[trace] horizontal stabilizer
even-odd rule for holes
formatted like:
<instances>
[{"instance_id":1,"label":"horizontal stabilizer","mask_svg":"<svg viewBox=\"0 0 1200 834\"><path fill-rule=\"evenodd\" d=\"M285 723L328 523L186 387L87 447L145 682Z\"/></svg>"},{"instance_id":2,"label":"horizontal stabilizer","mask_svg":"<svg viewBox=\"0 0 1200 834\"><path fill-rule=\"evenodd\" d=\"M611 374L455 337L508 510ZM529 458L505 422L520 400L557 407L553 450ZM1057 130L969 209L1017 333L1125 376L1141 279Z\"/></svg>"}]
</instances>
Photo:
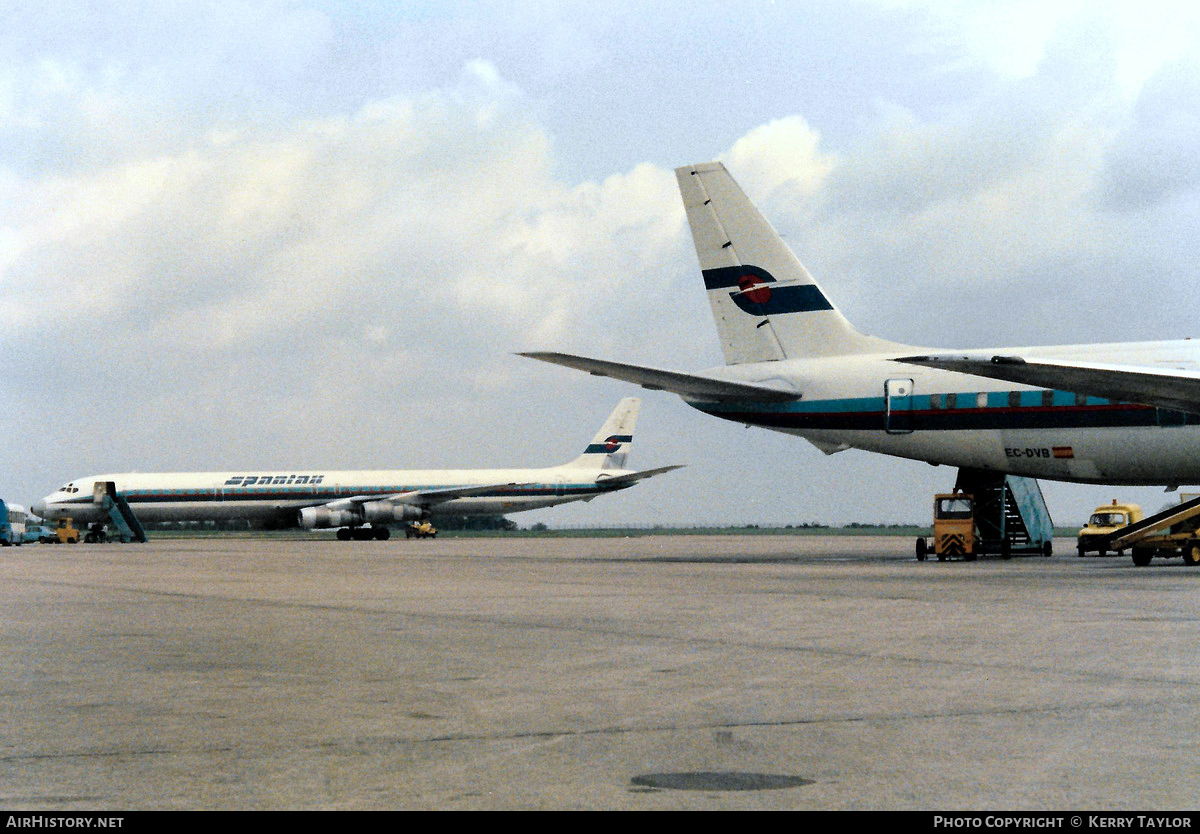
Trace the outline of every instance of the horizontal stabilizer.
<instances>
[{"instance_id":1,"label":"horizontal stabilizer","mask_svg":"<svg viewBox=\"0 0 1200 834\"><path fill-rule=\"evenodd\" d=\"M669 465L667 466L609 477L602 475L597 479L597 483L612 484L616 484L623 488L644 479L678 469L683 468L683 465Z\"/></svg>"},{"instance_id":2,"label":"horizontal stabilizer","mask_svg":"<svg viewBox=\"0 0 1200 834\"><path fill-rule=\"evenodd\" d=\"M634 383L650 390L665 390L693 400L748 400L768 402L781 402L798 400L802 397L798 392L761 384L732 381L698 375L590 358L555 352L524 352L519 355L588 372L594 375L609 377Z\"/></svg>"},{"instance_id":3,"label":"horizontal stabilizer","mask_svg":"<svg viewBox=\"0 0 1200 834\"><path fill-rule=\"evenodd\" d=\"M1093 396L1200 414L1200 372L1076 361L1052 361L1016 356L994 355L929 355L897 358L900 362L979 376L1049 389L1071 391Z\"/></svg>"}]
</instances>

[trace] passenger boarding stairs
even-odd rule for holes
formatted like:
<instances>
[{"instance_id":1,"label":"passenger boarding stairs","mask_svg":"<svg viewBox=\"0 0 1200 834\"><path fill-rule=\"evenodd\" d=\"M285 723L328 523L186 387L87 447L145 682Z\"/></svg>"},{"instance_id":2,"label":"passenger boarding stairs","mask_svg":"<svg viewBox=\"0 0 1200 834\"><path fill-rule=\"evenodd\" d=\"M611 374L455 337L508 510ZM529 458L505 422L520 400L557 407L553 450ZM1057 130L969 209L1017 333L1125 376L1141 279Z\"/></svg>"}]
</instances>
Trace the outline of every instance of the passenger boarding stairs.
<instances>
[{"instance_id":1,"label":"passenger boarding stairs","mask_svg":"<svg viewBox=\"0 0 1200 834\"><path fill-rule=\"evenodd\" d=\"M102 507L108 512L111 524L122 542L146 542L147 538L143 527L133 512L125 498L118 493L113 482L104 482L96 481L93 487L93 503Z\"/></svg>"},{"instance_id":2,"label":"passenger boarding stairs","mask_svg":"<svg viewBox=\"0 0 1200 834\"><path fill-rule=\"evenodd\" d=\"M1037 479L971 469L959 469L955 489L974 496L976 528L980 553L994 553L1006 558L1012 555L1035 555L1050 556L1052 552L1053 524Z\"/></svg>"}]
</instances>

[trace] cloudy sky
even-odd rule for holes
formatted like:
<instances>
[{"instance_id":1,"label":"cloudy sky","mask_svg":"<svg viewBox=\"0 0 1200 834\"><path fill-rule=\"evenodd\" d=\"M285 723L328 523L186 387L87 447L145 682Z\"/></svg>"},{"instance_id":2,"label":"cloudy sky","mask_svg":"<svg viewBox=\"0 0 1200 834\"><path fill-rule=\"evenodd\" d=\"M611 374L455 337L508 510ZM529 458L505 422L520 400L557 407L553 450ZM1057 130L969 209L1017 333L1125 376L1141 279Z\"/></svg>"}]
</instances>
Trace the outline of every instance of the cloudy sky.
<instances>
[{"instance_id":1,"label":"cloudy sky","mask_svg":"<svg viewBox=\"0 0 1200 834\"><path fill-rule=\"evenodd\" d=\"M1193 3L870 1L825 2L204 2L53 0L0 6L0 356L0 496L27 504L71 478L103 472L206 469L546 466L575 456L620 396L644 397L632 465L689 465L615 497L515 517L522 524L928 521L931 493L952 486L954 470L849 451L828 458L802 440L705 418L674 397L518 358L516 350L556 349L689 371L722 361L671 169L720 158L859 329L909 344L956 348L1197 336L1200 238L1200 15ZM1171 498L1160 491L1044 484L1054 520L1070 525L1119 492L1155 509Z\"/></svg>"}]
</instances>

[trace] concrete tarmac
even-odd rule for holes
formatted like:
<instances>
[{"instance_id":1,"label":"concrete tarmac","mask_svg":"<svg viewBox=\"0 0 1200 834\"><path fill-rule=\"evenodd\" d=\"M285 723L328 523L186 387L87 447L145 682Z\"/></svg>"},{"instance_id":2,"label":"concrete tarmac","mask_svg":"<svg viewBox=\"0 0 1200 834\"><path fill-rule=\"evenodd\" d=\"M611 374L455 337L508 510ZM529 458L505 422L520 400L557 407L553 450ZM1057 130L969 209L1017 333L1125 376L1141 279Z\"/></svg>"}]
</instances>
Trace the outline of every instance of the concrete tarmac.
<instances>
[{"instance_id":1,"label":"concrete tarmac","mask_svg":"<svg viewBox=\"0 0 1200 834\"><path fill-rule=\"evenodd\" d=\"M740 809L1103 810L1194 810L1200 739L1200 571L1171 560L1136 569L1127 558L1076 558L1071 541L1056 541L1057 557L916 563L910 538L827 536L646 536L627 538L514 538L350 543L266 538L160 539L141 545L28 546L0 550L0 810L298 809Z\"/></svg>"}]
</instances>

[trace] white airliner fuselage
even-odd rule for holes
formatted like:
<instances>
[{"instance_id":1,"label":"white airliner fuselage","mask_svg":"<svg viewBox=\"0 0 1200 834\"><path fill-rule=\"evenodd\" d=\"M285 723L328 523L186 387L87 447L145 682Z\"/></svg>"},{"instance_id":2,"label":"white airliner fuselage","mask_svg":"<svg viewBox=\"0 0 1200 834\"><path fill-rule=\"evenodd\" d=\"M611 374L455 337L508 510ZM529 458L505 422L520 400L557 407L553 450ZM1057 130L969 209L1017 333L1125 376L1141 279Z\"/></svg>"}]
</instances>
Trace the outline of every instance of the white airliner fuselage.
<instances>
[{"instance_id":1,"label":"white airliner fuselage","mask_svg":"<svg viewBox=\"0 0 1200 834\"><path fill-rule=\"evenodd\" d=\"M852 327L718 162L678 168L676 173L727 365L698 373L680 372L559 353L537 352L527 356L677 394L695 408L721 418L801 436L828 453L854 448L963 468L1074 482L1176 486L1200 481L1200 342L1182 341L993 349L954 353L902 345L860 333Z\"/></svg>"},{"instance_id":2,"label":"white airliner fuselage","mask_svg":"<svg viewBox=\"0 0 1200 834\"><path fill-rule=\"evenodd\" d=\"M81 523L106 522L110 514L94 496L94 484L110 483L141 522L245 519L257 525L281 527L348 528L367 524L378 526L424 518L432 512L467 515L515 513L594 497L628 487L647 477L677 468L672 466L638 472L624 468L640 400L623 399L582 454L568 464L545 468L472 470L409 470L343 471L318 469L275 471L250 470L154 474L124 473L89 476L70 482L35 504L38 514L50 519L69 517Z\"/></svg>"}]
</instances>

